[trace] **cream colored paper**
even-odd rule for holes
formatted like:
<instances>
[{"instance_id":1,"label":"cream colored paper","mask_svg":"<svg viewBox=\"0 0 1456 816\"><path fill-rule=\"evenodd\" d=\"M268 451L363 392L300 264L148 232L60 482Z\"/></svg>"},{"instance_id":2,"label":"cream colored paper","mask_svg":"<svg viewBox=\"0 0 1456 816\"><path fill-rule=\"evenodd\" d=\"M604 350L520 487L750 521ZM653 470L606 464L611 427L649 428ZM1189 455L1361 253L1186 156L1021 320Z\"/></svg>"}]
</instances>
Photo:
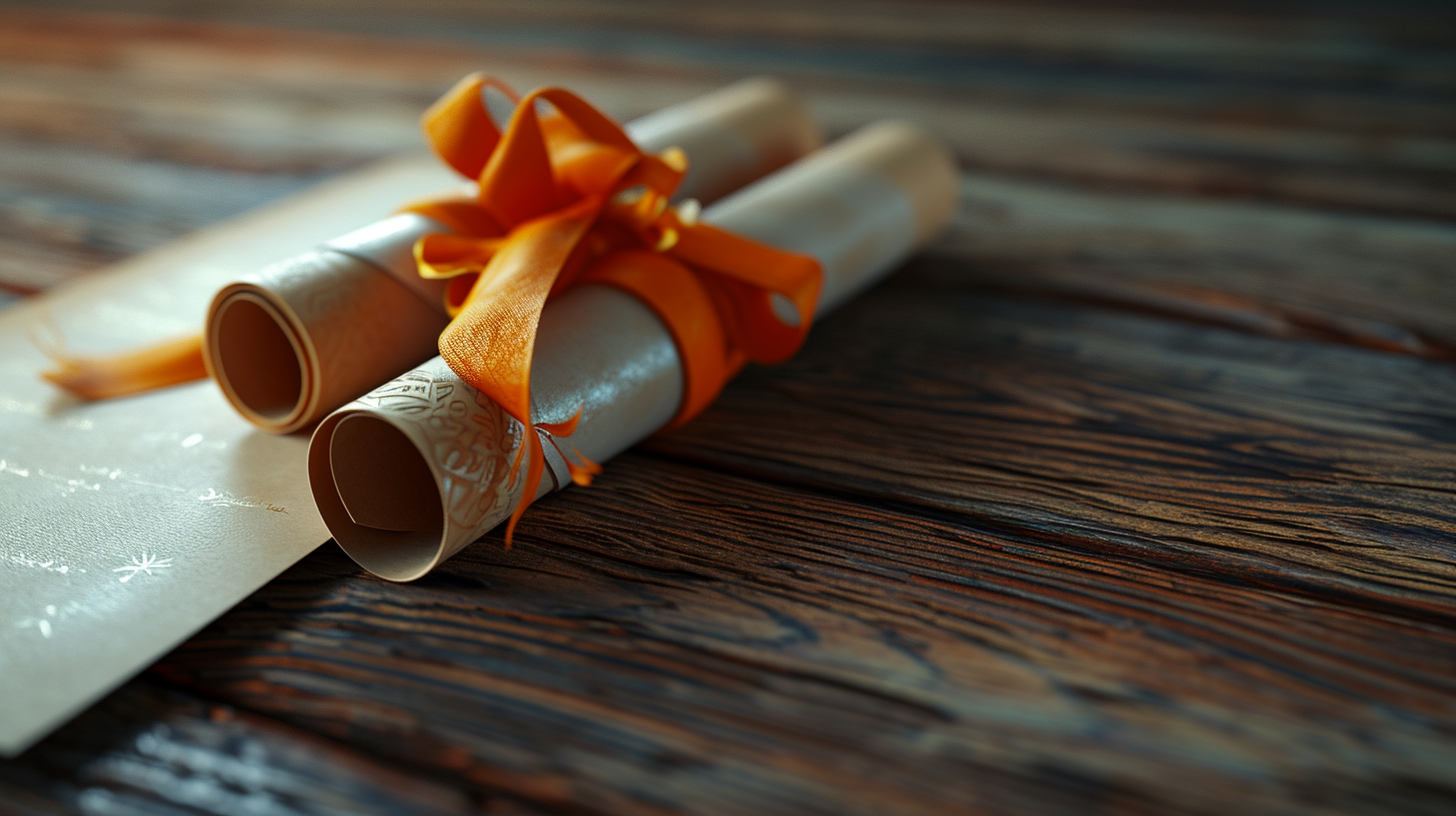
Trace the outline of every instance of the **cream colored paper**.
<instances>
[{"instance_id":1,"label":"cream colored paper","mask_svg":"<svg viewBox=\"0 0 1456 816\"><path fill-rule=\"evenodd\" d=\"M520 484L508 478L511 460L522 442L523 427L465 383L437 357L330 415L316 430L309 450L309 473L319 510L338 543L366 569L390 580L414 580L507 518L520 498ZM819 315L825 314L885 274L948 221L956 196L956 172L943 147L908 125L889 123L869 127L731 196L704 213L705 221L785 249L813 254L826 272ZM616 289L581 285L547 305L537 337L532 372L533 416L542 423L567 421L580 407L583 416L575 434L562 442L600 463L665 425L676 412L683 390L679 356L667 331L646 306ZM562 459L547 445L547 473L541 494L570 483Z\"/></svg>"},{"instance_id":2,"label":"cream colored paper","mask_svg":"<svg viewBox=\"0 0 1456 816\"><path fill-rule=\"evenodd\" d=\"M138 258L46 296L0 311L0 754L12 755L208 623L328 538L310 495L305 470L306 438L262 433L239 418L209 381L127 398L87 404L74 402L37 376L48 364L27 335L51 320L78 353L107 353L195 331L213 293L230 279L373 220L403 199L452 182L449 172L424 155L385 163Z\"/></svg>"},{"instance_id":3,"label":"cream colored paper","mask_svg":"<svg viewBox=\"0 0 1456 816\"><path fill-rule=\"evenodd\" d=\"M311 425L333 409L436 354L436 341L447 320L443 307L444 281L428 281L417 276L410 250L425 234L447 232L445 225L415 214L402 214L350 233L306 254L272 265L220 290L209 311L205 348L210 370L231 403L250 421L273 432L289 433ZM678 196L710 201L810 151L820 144L820 132L802 107L779 82L755 78L631 122L626 130L641 148L654 153L676 145L687 153L690 166Z\"/></svg>"}]
</instances>

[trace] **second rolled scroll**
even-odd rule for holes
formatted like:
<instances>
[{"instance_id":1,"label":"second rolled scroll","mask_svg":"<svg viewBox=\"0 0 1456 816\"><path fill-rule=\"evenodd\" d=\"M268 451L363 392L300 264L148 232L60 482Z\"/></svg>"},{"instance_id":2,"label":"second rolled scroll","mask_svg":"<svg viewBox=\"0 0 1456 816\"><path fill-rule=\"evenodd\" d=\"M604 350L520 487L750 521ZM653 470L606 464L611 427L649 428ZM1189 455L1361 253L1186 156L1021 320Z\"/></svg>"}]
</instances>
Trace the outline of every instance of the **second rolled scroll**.
<instances>
[{"instance_id":1,"label":"second rolled scroll","mask_svg":"<svg viewBox=\"0 0 1456 816\"><path fill-rule=\"evenodd\" d=\"M444 224L419 214L405 212L341 237L313 251L271 266L222 289L213 300L206 321L204 352L209 370L231 404L253 424L275 433L289 433L308 427L339 406L434 355L438 336L449 320L443 307L443 281L427 281L414 274L413 244L424 235L450 231ZM823 138L804 108L779 82L754 78L629 123L625 130L648 153L678 146L688 155L689 170L677 195L710 202L814 150Z\"/></svg>"},{"instance_id":2,"label":"second rolled scroll","mask_svg":"<svg viewBox=\"0 0 1456 816\"><path fill-rule=\"evenodd\" d=\"M462 380L438 356L347 405L320 423L308 451L310 482L318 508L338 544L368 571L392 580L415 580L508 517L523 498L523 479L512 477L512 464L528 429ZM941 145L911 126L888 122L865 129L738 192L703 213L703 221L782 249L814 256L825 276L816 314L825 314L879 279L947 222L957 194L954 166ZM669 423L686 394L682 360L668 328L644 303L617 289L591 284L577 286L549 303L541 317L531 374L533 415L543 422L562 423L579 411L580 423L564 443L600 463ZM572 483L571 471L553 445L544 447L548 478L541 483L540 493Z\"/></svg>"}]
</instances>

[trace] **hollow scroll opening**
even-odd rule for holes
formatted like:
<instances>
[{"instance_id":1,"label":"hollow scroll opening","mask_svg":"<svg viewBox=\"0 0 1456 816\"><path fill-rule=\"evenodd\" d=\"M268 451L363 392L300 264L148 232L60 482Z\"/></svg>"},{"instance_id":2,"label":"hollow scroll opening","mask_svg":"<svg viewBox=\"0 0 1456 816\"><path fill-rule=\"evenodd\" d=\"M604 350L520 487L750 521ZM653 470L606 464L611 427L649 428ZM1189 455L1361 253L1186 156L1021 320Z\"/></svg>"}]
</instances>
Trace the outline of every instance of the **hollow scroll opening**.
<instances>
[{"instance_id":1,"label":"hollow scroll opening","mask_svg":"<svg viewBox=\"0 0 1456 816\"><path fill-rule=\"evenodd\" d=\"M253 415L265 425L282 425L301 407L304 400L304 362L281 317L250 296L234 296L222 303L213 323L212 349L217 378L244 411Z\"/></svg>"},{"instance_id":2,"label":"hollow scroll opening","mask_svg":"<svg viewBox=\"0 0 1456 816\"><path fill-rule=\"evenodd\" d=\"M388 580L409 581L421 577L441 559L443 544L444 516L443 503L433 475L422 454L402 431L382 419L360 412L332 416L317 429L309 451L310 481L318 508L334 538L345 552L365 569Z\"/></svg>"}]
</instances>

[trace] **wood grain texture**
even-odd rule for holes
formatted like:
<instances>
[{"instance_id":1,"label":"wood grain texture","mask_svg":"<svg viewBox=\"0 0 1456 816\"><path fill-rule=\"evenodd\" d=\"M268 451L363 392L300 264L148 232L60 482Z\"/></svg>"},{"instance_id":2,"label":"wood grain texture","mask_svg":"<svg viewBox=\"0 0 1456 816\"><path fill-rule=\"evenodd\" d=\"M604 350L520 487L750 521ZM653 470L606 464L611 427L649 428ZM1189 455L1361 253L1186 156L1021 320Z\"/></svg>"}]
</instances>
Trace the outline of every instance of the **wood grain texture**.
<instances>
[{"instance_id":1,"label":"wood grain texture","mask_svg":"<svg viewBox=\"0 0 1456 816\"><path fill-rule=\"evenodd\" d=\"M516 550L505 554L495 534L422 581L402 586L352 578L352 567L331 547L273 584L163 661L154 671L204 694L354 743L409 767L438 770L548 806L588 801L608 812L948 813L979 809L1220 813L1237 806L1257 812L1438 811L1456 794L1450 738L1456 719L1456 631L1333 600L1310 599L1086 546L1068 536L1002 529L959 515L749 480L630 454L615 461L599 485L546 500L521 524Z\"/></svg>"},{"instance_id":2,"label":"wood grain texture","mask_svg":"<svg viewBox=\"0 0 1456 816\"><path fill-rule=\"evenodd\" d=\"M202 701L139 679L116 692L15 761L0 763L0 811L27 814L79 812L191 814L200 813L378 814L411 813L438 815L473 812L528 813L510 802L485 800L473 802L455 789L401 773L330 741L223 705Z\"/></svg>"},{"instance_id":3,"label":"wood grain texture","mask_svg":"<svg viewBox=\"0 0 1456 816\"><path fill-rule=\"evenodd\" d=\"M554 81L579 89L617 116L632 117L751 73L772 72L794 83L833 132L843 133L879 116L917 119L953 146L966 164L1003 174L1120 188L1304 202L1331 207L1456 219L1456 22L1437 4L1414 16L1368 14L1310 20L1297 16L917 4L783 4L720 7L704 15L669 3L620 7L578 2L490 5L435 2L404 18L393 5L211 3L182 12L192 19L115 14L116 3L93 5L109 15L0 7L0 139L8 166L0 170L0 282L30 292L275 197L327 174L420 142L413 122L418 111L465 71L487 69L525 87ZM188 197L158 182L174 172L180 188L212 192ZM179 14L173 3L122 7Z\"/></svg>"},{"instance_id":4,"label":"wood grain texture","mask_svg":"<svg viewBox=\"0 0 1456 816\"><path fill-rule=\"evenodd\" d=\"M1080 540L1182 570L1218 570L1251 581L1422 614L1451 625L1456 588L1456 519L1449 500L1456 486L1456 370L1450 363L1297 337L1277 340L1242 331L1235 320L1167 320L1147 302L1054 287L1038 294L1035 274L971 272L953 256L924 258L817 327L803 353L777 370L752 370L707 413L677 433L647 442L647 449L706 466L915 504ZM1359 292L1361 281L1333 276L1323 295L1333 294L1340 280ZM1274 239L1270 245L1297 249L1296 241ZM1016 296L997 291L996 282L1017 290ZM1373 307L1391 309L1397 296Z\"/></svg>"},{"instance_id":5,"label":"wood grain texture","mask_svg":"<svg viewBox=\"0 0 1456 816\"><path fill-rule=\"evenodd\" d=\"M1436 359L1452 359L1456 344L1456 294L1451 285L1452 258L1456 258L1456 228L1449 224L1258 203L1194 200L1161 195L1094 193L1062 185L1019 181L977 173L965 176L961 206L950 231L931 252L956 264L959 281L1035 297L1094 302L1277 338L1314 340Z\"/></svg>"},{"instance_id":6,"label":"wood grain texture","mask_svg":"<svg viewBox=\"0 0 1456 816\"><path fill-rule=\"evenodd\" d=\"M821 323L794 361L748 371L698 420L612 461L597 484L542 500L525 518L512 553L493 535L413 585L365 577L330 543L18 761L0 764L0 812L175 813L1270 813L1446 814L1456 809L1456 109L1456 18L1444 3L1147 4L758 1L731 4L421 1L408 12L384 2L65 2L0 5L0 291L22 297L396 150L417 148L416 113L465 71L487 69L520 86L564 83L626 119L755 72L785 76L836 134L885 115L921 121L954 148L965 172L953 229L884 284Z\"/></svg>"}]
</instances>

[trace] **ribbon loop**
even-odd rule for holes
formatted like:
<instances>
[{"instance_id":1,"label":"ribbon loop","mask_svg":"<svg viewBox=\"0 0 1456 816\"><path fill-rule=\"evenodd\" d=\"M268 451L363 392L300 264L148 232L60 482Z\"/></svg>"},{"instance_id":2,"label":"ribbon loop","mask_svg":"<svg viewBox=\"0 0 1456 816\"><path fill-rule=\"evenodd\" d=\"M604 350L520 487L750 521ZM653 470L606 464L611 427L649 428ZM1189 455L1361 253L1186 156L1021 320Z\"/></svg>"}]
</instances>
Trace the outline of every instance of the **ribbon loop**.
<instances>
[{"instance_id":1,"label":"ribbon loop","mask_svg":"<svg viewBox=\"0 0 1456 816\"><path fill-rule=\"evenodd\" d=\"M523 424L531 427L511 474L529 453L522 497L506 529L507 546L542 477L542 433L552 440L572 434L581 415L558 425L533 423L530 401L530 369L539 318L548 299L581 282L613 286L637 296L664 322L679 351L685 378L685 394L671 425L680 425L704 409L747 361L777 363L797 352L810 326L823 275L815 259L775 249L698 222L694 207L680 213L668 204L687 170L687 158L675 148L654 156L641 151L617 124L572 92L546 87L521 97L503 134L496 129L480 95L489 86L516 95L491 78L472 74L426 113L422 125L436 152L459 173L478 182L477 198L421 202L407 208L446 222L458 234L428 236L416 243L415 254L421 276L451 279L446 307L454 319L440 336L440 353L453 371ZM574 481L585 484L601 468L575 451L581 465L566 458ZM781 316L775 298L792 307L792 320Z\"/></svg>"},{"instance_id":2,"label":"ribbon loop","mask_svg":"<svg viewBox=\"0 0 1456 816\"><path fill-rule=\"evenodd\" d=\"M444 162L476 185L476 194L418 201L401 208L440 221L453 232L423 237L413 246L417 271L424 278L447 279L444 308L453 319L439 337L439 352L453 371L533 432L527 433L509 471L513 484L526 464L521 496L506 528L508 548L518 521L534 499L544 471L543 436L553 445L576 430L582 412L565 423L535 423L531 411L530 371L539 320L547 300L580 283L614 286L635 296L653 310L672 336L683 366L685 392L670 427L684 423L706 408L747 361L770 363L788 358L800 347L811 323L823 275L814 259L775 249L698 222L696 205L669 206L689 166L683 152L675 147L653 156L640 150L617 124L575 94L560 88L543 88L519 98L506 84L481 73L463 79L425 112L421 124L431 146ZM205 376L200 336L108 359L76 358L58 347L47 350L57 366L43 376L83 399L102 399ZM504 132L496 125L483 96L492 89L516 104ZM587 485L602 468L573 448L577 462L563 455L575 483ZM776 298L793 308L781 317Z\"/></svg>"},{"instance_id":3,"label":"ribbon loop","mask_svg":"<svg viewBox=\"0 0 1456 816\"><path fill-rule=\"evenodd\" d=\"M493 87L519 106L519 98L507 84L481 73L474 73L465 77L428 109L422 118L428 142L441 158L464 177L477 179L495 150L501 135L486 106L483 94L487 87Z\"/></svg>"}]
</instances>

